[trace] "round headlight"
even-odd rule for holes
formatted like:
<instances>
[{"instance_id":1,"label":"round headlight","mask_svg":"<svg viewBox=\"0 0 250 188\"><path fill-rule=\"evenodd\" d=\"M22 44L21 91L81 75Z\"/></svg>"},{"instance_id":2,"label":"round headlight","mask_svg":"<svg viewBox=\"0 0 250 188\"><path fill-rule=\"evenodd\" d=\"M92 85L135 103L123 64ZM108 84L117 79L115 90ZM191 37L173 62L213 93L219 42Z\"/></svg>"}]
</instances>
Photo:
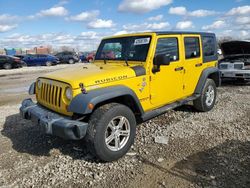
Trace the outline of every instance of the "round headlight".
<instances>
[{"instance_id":1,"label":"round headlight","mask_svg":"<svg viewBox=\"0 0 250 188\"><path fill-rule=\"evenodd\" d=\"M73 96L72 91L73 90L69 87L67 87L65 93L66 98L69 100L71 100Z\"/></svg>"},{"instance_id":2,"label":"round headlight","mask_svg":"<svg viewBox=\"0 0 250 188\"><path fill-rule=\"evenodd\" d=\"M41 89L42 84L41 80L38 80L37 83L38 89Z\"/></svg>"}]
</instances>

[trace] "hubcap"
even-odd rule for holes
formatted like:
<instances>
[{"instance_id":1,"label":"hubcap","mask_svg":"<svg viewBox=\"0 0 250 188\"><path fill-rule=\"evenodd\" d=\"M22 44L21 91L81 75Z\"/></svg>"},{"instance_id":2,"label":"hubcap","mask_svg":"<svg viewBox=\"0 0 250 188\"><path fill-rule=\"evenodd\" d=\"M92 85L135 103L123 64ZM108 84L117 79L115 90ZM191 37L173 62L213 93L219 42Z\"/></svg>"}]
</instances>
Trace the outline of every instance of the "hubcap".
<instances>
[{"instance_id":1,"label":"hubcap","mask_svg":"<svg viewBox=\"0 0 250 188\"><path fill-rule=\"evenodd\" d=\"M210 85L209 85L205 94L206 96L206 104L207 106L211 106L212 105L214 101L215 93L214 88Z\"/></svg>"},{"instance_id":2,"label":"hubcap","mask_svg":"<svg viewBox=\"0 0 250 188\"><path fill-rule=\"evenodd\" d=\"M130 133L130 126L129 122L126 117L122 116L118 116L118 117L113 118L109 123L106 130L105 135L105 142L107 147L112 151L118 151L122 149L127 143L129 139Z\"/></svg>"}]
</instances>

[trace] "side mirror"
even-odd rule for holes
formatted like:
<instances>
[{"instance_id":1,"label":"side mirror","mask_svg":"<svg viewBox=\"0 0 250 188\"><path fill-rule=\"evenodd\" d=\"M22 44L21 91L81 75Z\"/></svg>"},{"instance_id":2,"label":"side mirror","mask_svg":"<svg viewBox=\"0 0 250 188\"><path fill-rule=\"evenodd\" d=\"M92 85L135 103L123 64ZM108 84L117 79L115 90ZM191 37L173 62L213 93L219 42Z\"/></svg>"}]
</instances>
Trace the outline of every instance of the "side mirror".
<instances>
[{"instance_id":1,"label":"side mirror","mask_svg":"<svg viewBox=\"0 0 250 188\"><path fill-rule=\"evenodd\" d=\"M160 66L165 65L169 65L170 63L170 56L168 55L163 54L160 54L156 55L153 62L154 66L153 71L152 69L153 73L161 71L160 70Z\"/></svg>"}]
</instances>

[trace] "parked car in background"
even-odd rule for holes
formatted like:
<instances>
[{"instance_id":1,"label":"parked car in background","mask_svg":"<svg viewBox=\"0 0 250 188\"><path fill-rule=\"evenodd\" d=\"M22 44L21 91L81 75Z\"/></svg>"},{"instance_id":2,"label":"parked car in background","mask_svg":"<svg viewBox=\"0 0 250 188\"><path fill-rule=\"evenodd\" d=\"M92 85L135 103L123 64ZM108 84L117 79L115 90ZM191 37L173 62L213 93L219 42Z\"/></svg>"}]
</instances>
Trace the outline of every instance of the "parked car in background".
<instances>
[{"instance_id":1,"label":"parked car in background","mask_svg":"<svg viewBox=\"0 0 250 188\"><path fill-rule=\"evenodd\" d=\"M224 58L219 61L219 67L221 74L222 79L230 79L237 80L241 81L250 80L250 41L232 41L228 42L225 42L221 44L221 48Z\"/></svg>"},{"instance_id":2,"label":"parked car in background","mask_svg":"<svg viewBox=\"0 0 250 188\"><path fill-rule=\"evenodd\" d=\"M87 60L86 55L83 54L79 56L80 61L82 62L86 62Z\"/></svg>"},{"instance_id":3,"label":"parked car in background","mask_svg":"<svg viewBox=\"0 0 250 188\"><path fill-rule=\"evenodd\" d=\"M73 64L79 61L79 59L78 55L74 52L65 51L63 52L58 53L54 56L56 56L62 64L63 63Z\"/></svg>"},{"instance_id":4,"label":"parked car in background","mask_svg":"<svg viewBox=\"0 0 250 188\"><path fill-rule=\"evenodd\" d=\"M22 61L23 59L26 55L23 55L19 54L21 55L14 55L14 57L20 58Z\"/></svg>"},{"instance_id":5,"label":"parked car in background","mask_svg":"<svg viewBox=\"0 0 250 188\"><path fill-rule=\"evenodd\" d=\"M23 59L23 60L27 65L28 66L36 66L40 65L45 66L43 65L48 66L55 65L59 63L59 59L56 57L52 55L42 54L38 54L32 55L34 54L30 55L32 54L28 55L26 55Z\"/></svg>"},{"instance_id":6,"label":"parked car in background","mask_svg":"<svg viewBox=\"0 0 250 188\"><path fill-rule=\"evenodd\" d=\"M22 67L26 65L23 61L20 60L22 59L13 56L5 55L0 55L0 67L4 69L7 69L18 68Z\"/></svg>"},{"instance_id":7,"label":"parked car in background","mask_svg":"<svg viewBox=\"0 0 250 188\"><path fill-rule=\"evenodd\" d=\"M90 52L92 53L88 53L86 57L87 61L88 62L92 62L94 60L95 56L95 52Z\"/></svg>"}]
</instances>

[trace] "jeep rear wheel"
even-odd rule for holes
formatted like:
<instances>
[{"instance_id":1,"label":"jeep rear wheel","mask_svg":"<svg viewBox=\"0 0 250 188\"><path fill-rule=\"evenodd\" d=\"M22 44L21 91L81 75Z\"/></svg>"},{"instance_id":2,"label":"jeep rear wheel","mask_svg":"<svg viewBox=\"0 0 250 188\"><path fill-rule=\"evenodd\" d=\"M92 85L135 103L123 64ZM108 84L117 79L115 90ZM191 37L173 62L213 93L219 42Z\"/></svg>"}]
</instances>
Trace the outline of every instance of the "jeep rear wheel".
<instances>
[{"instance_id":1,"label":"jeep rear wheel","mask_svg":"<svg viewBox=\"0 0 250 188\"><path fill-rule=\"evenodd\" d=\"M194 107L199 111L203 112L210 111L214 106L216 98L216 87L215 82L211 79L207 79L203 88L201 95L198 99L194 100Z\"/></svg>"},{"instance_id":2,"label":"jeep rear wheel","mask_svg":"<svg viewBox=\"0 0 250 188\"><path fill-rule=\"evenodd\" d=\"M100 107L94 111L90 118L89 125L86 137L88 144L90 150L92 154L103 161L113 161L118 159L124 156L134 142L136 131L136 122L135 117L133 113L127 106L115 103L111 103Z\"/></svg>"}]
</instances>

